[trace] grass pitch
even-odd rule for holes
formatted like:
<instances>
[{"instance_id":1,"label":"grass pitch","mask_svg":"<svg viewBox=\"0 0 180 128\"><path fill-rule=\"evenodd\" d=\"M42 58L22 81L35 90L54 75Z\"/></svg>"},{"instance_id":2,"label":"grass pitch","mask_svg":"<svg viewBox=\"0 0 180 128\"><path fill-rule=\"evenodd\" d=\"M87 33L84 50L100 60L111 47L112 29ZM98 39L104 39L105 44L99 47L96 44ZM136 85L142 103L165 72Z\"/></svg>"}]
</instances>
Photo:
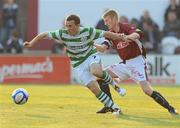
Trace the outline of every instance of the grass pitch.
<instances>
[{"instance_id":1,"label":"grass pitch","mask_svg":"<svg viewBox=\"0 0 180 128\"><path fill-rule=\"evenodd\" d=\"M123 97L118 96L116 92L112 89L111 89L113 97L115 101L121 108L124 114L117 118L110 113L106 114L96 114L96 111L100 109L103 106L87 88L75 85L76 86L46 86L31 85L25 86L18 86L0 85L0 128L180 128L180 116L173 117L163 108L156 103L150 98L144 95L138 86L127 85L123 86L127 89L127 95ZM170 103L174 106L180 111L180 86L164 86L166 87L155 86L154 88L159 91L168 99ZM29 99L27 103L23 105L17 105L13 103L11 98L11 94L13 90L20 87L24 88L28 91L30 95Z\"/></svg>"}]
</instances>

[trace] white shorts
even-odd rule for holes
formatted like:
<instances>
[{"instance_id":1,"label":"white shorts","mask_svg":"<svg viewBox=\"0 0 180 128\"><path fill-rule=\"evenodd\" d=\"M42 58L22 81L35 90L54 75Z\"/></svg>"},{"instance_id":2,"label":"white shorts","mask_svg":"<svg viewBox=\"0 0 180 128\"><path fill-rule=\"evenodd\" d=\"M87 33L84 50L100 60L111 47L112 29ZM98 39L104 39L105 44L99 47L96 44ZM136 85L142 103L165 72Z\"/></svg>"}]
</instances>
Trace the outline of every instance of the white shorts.
<instances>
[{"instance_id":1,"label":"white shorts","mask_svg":"<svg viewBox=\"0 0 180 128\"><path fill-rule=\"evenodd\" d=\"M106 68L107 69L109 70L118 76L120 80L125 80L129 78L130 78L136 81L137 82L144 81L148 79L147 77L146 68L147 67L146 64L145 58L141 55L137 57L132 59L126 60L126 61L125 65L124 63L120 63L112 65Z\"/></svg>"},{"instance_id":2,"label":"white shorts","mask_svg":"<svg viewBox=\"0 0 180 128\"><path fill-rule=\"evenodd\" d=\"M78 78L83 85L86 86L92 81L96 80L96 77L91 74L90 69L91 64L96 63L97 63L101 64L101 60L99 56L100 55L94 54L90 56L89 56L83 63L78 66L74 68L73 67L75 75L79 76L78 77Z\"/></svg>"}]
</instances>

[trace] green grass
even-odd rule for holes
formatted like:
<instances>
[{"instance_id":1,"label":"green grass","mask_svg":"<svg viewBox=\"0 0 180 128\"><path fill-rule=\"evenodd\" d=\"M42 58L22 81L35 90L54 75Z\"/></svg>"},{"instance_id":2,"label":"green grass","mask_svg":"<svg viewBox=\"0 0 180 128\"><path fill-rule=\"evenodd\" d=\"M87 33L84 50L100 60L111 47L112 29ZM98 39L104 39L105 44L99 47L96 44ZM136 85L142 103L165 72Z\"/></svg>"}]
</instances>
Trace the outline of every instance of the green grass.
<instances>
[{"instance_id":1,"label":"green grass","mask_svg":"<svg viewBox=\"0 0 180 128\"><path fill-rule=\"evenodd\" d=\"M144 95L138 86L133 86L127 85L123 86L127 89L127 95L123 97L118 96L116 92L112 89L113 96L115 101L121 108L124 114L117 118L110 113L106 114L96 114L96 111L102 107L102 105L91 93L88 89L80 86L37 86L33 85L23 86L18 86L0 85L0 128L180 128L180 116L173 117L163 108L156 103L150 98ZM158 86L154 86L154 88L162 93L169 101L173 105L180 111L180 87L176 86L168 86L162 87ZM30 95L29 99L27 103L23 105L17 105L13 103L11 98L11 94L14 89L19 87L25 88L28 91Z\"/></svg>"}]
</instances>

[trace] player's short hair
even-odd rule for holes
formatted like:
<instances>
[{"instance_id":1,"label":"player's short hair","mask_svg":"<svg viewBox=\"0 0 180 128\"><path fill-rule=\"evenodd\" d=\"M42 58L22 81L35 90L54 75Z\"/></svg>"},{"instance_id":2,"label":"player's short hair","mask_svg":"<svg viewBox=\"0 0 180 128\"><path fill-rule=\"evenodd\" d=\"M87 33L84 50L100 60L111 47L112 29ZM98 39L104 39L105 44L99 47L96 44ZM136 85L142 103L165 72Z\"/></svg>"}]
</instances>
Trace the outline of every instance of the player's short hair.
<instances>
[{"instance_id":1,"label":"player's short hair","mask_svg":"<svg viewBox=\"0 0 180 128\"><path fill-rule=\"evenodd\" d=\"M102 17L104 18L108 16L111 18L114 18L119 19L118 12L112 9L108 9L110 10L105 11Z\"/></svg>"},{"instance_id":2,"label":"player's short hair","mask_svg":"<svg viewBox=\"0 0 180 128\"><path fill-rule=\"evenodd\" d=\"M66 21L72 21L73 20L76 25L80 24L80 20L79 16L72 14L68 16L67 15Z\"/></svg>"}]
</instances>

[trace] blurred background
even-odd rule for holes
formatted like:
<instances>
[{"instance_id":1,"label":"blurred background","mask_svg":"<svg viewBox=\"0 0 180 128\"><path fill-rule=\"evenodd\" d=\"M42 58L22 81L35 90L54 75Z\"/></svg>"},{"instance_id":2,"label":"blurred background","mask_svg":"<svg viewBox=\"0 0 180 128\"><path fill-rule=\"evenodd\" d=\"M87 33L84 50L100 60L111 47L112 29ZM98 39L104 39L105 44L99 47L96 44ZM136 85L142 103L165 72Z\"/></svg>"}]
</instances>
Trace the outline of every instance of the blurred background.
<instances>
[{"instance_id":1,"label":"blurred background","mask_svg":"<svg viewBox=\"0 0 180 128\"><path fill-rule=\"evenodd\" d=\"M151 83L155 85L180 85L180 67L179 69L180 61L180 0L0 0L0 83L22 83L31 84L35 83L42 84L60 84L79 83L79 81L71 68L69 59L67 57L63 46L48 40L45 40L37 44L32 49L23 49L23 41L29 41L37 34L41 32L55 30L64 27L64 18L71 13L80 15L82 26L89 26L105 30L107 29L103 22L101 17L104 11L108 9L116 9L120 15L120 21L129 23L143 31L145 36L142 41L147 51L148 74L149 74ZM113 49L110 49L107 54L102 54L103 65L108 66L112 62L114 63L120 60ZM127 83L131 83L132 81L128 79Z\"/></svg>"}]
</instances>

